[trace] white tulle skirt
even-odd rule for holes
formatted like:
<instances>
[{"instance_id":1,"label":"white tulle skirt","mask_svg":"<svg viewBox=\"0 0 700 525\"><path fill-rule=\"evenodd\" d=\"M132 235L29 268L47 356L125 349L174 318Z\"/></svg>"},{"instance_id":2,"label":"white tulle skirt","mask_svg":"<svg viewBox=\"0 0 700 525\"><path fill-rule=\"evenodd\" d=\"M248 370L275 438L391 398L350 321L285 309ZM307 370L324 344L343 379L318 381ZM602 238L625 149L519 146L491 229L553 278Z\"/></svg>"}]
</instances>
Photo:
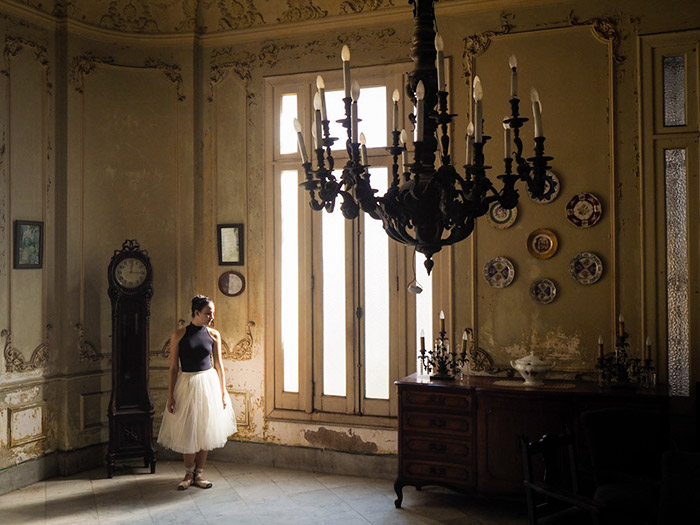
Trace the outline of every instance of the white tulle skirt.
<instances>
[{"instance_id":1,"label":"white tulle skirt","mask_svg":"<svg viewBox=\"0 0 700 525\"><path fill-rule=\"evenodd\" d=\"M228 437L237 431L235 416L228 392L225 392L226 408L223 407L218 375L214 368L199 372L180 372L177 379L174 390L175 410L171 415L166 406L157 441L160 445L179 453L190 454L222 447L226 444Z\"/></svg>"}]
</instances>

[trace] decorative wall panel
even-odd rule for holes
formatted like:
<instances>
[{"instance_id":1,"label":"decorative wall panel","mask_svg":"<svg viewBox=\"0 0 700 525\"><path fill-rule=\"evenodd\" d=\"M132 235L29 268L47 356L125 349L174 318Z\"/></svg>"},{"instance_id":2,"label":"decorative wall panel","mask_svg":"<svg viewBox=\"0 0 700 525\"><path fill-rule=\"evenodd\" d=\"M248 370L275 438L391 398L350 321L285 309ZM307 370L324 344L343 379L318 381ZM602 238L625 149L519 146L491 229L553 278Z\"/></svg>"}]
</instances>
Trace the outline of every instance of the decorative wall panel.
<instances>
[{"instance_id":1,"label":"decorative wall panel","mask_svg":"<svg viewBox=\"0 0 700 525\"><path fill-rule=\"evenodd\" d=\"M8 428L9 432L8 441L10 447L14 447L46 438L44 431L44 417L45 403L24 406L8 409Z\"/></svg>"}]
</instances>

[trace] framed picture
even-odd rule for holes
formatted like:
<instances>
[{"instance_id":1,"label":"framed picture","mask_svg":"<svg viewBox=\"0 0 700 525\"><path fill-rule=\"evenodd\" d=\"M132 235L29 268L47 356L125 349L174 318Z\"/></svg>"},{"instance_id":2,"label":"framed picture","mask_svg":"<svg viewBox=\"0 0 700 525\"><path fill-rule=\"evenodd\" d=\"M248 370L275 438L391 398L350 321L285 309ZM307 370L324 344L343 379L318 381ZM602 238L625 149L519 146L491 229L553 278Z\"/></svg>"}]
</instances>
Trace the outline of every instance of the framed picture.
<instances>
[{"instance_id":1,"label":"framed picture","mask_svg":"<svg viewBox=\"0 0 700 525\"><path fill-rule=\"evenodd\" d=\"M221 224L217 226L218 232L218 247L219 265L244 265L244 231L243 224Z\"/></svg>"},{"instance_id":2,"label":"framed picture","mask_svg":"<svg viewBox=\"0 0 700 525\"><path fill-rule=\"evenodd\" d=\"M14 262L13 267L16 269L23 269L42 268L43 258L43 222L15 220L14 223Z\"/></svg>"}]
</instances>

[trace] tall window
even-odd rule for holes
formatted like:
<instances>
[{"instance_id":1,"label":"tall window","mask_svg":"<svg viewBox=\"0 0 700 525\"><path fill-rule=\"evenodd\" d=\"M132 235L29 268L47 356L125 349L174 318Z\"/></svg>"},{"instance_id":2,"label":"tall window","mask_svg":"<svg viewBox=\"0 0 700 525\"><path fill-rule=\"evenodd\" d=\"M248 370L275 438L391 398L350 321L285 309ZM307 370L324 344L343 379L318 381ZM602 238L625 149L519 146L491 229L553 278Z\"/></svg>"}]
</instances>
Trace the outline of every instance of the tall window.
<instances>
[{"instance_id":1,"label":"tall window","mask_svg":"<svg viewBox=\"0 0 700 525\"><path fill-rule=\"evenodd\" d=\"M308 204L309 194L298 186L304 179L292 122L295 117L301 121L310 157L315 158L310 131L310 103L315 92L316 74L267 78L266 104L269 142L266 149L270 194L268 216L274 240L268 244L270 275L274 282L274 294L268 297L275 320L275 336L268 354L275 363L268 367L267 382L274 382L274 389L268 386L268 395L274 395L274 408L281 417L297 417L305 411L313 419L341 419L349 416L396 416L393 382L415 369L416 345L420 324L429 334L432 314L431 280L422 268L422 256L418 262L418 280L425 291L418 297L407 292L407 286L414 276L414 251L387 238L381 222L364 215L352 221L346 220L340 211L341 197L332 212L313 212ZM353 77L362 85L359 103L360 130L366 138L373 187L384 193L390 181L392 160L385 149L393 138L390 130L393 89L404 85L402 74L408 66L353 70ZM341 169L347 160L345 145L347 131L335 121L344 118L342 79L338 71L324 75L330 134L339 139L333 147L336 169Z\"/></svg>"}]
</instances>

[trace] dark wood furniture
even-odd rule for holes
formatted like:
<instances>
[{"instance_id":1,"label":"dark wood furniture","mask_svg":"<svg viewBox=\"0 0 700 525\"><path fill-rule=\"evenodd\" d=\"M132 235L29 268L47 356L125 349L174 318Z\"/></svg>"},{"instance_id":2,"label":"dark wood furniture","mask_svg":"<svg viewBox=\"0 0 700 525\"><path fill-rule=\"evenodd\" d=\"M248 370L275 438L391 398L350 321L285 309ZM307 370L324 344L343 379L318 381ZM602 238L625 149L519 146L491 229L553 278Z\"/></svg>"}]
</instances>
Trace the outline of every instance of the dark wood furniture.
<instances>
[{"instance_id":1,"label":"dark wood furniture","mask_svg":"<svg viewBox=\"0 0 700 525\"><path fill-rule=\"evenodd\" d=\"M409 485L419 488L426 485L439 485L464 493L472 493L487 496L524 497L520 436L536 438L545 434L558 434L568 427L572 431L577 450L584 450L578 416L584 411L611 406L625 406L660 410L664 414L668 414L668 396L663 386L648 390L600 387L588 382L550 381L543 387L507 386L498 383L514 383L503 378L472 377L463 381L429 381L427 377L414 374L397 382L399 398L399 470L395 485L397 495L396 506L401 506L403 487ZM553 388L567 382L573 388Z\"/></svg>"},{"instance_id":2,"label":"dark wood furniture","mask_svg":"<svg viewBox=\"0 0 700 525\"><path fill-rule=\"evenodd\" d=\"M108 268L109 295L112 303L112 389L108 413L110 435L108 452L106 457L108 478L112 477L116 460L143 458L145 468L150 464L151 473L155 472L156 456L153 440L153 423L154 409L149 390L149 334L150 300L153 294L153 270L147 252L143 251L135 240L125 240L121 250L116 250Z\"/></svg>"}]
</instances>

